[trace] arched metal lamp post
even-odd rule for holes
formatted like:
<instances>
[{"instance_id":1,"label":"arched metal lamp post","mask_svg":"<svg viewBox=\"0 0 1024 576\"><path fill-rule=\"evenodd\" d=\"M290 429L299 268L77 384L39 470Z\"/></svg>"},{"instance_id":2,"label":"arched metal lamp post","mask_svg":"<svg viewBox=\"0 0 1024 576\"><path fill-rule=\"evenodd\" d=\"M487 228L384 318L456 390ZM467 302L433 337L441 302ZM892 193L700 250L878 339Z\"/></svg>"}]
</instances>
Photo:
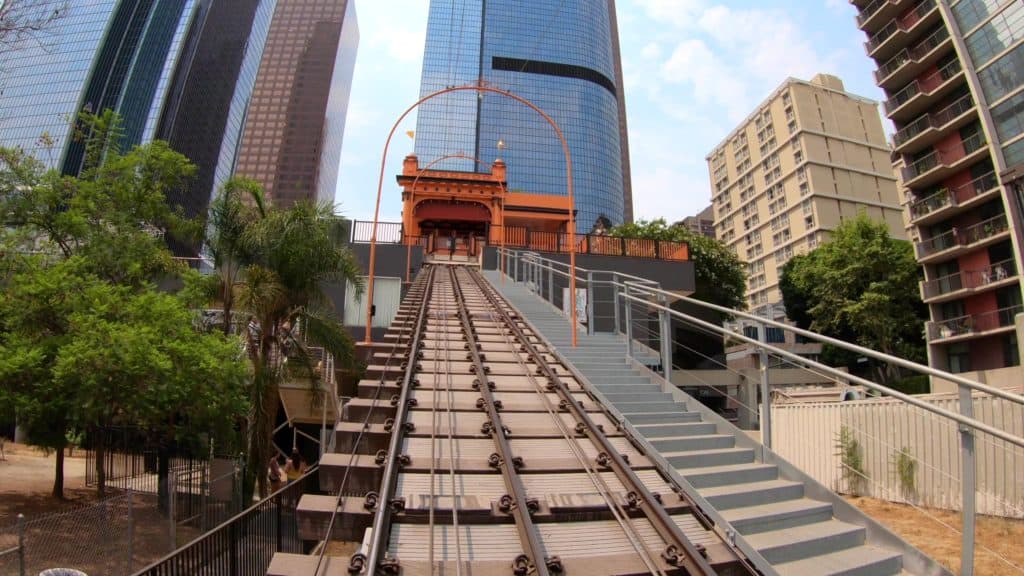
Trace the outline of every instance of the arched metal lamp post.
<instances>
[{"instance_id":1,"label":"arched metal lamp post","mask_svg":"<svg viewBox=\"0 0 1024 576\"><path fill-rule=\"evenodd\" d=\"M388 135L383 149L373 223L371 232L367 290L366 324L364 341L367 345L372 342L371 333L377 232L385 166L390 143L397 128L410 112L426 101L441 95L453 92L472 91L479 93L493 93L510 98L527 106L536 112L552 127L562 146L566 164L567 190L570 205L569 214L570 264L569 276L571 305L570 318L573 348L577 346L576 272L575 209L571 158L567 141L557 123L540 108L528 100L509 91L481 83L445 88L423 97L404 111L395 122Z\"/></svg>"}]
</instances>

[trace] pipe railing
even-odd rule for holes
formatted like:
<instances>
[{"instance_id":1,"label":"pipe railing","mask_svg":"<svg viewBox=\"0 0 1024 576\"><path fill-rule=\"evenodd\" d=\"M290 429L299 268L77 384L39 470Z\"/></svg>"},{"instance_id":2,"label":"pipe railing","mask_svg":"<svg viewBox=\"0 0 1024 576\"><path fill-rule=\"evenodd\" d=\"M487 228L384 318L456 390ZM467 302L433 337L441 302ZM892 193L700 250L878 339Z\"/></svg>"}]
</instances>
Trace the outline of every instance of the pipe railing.
<instances>
[{"instance_id":1,"label":"pipe railing","mask_svg":"<svg viewBox=\"0 0 1024 576\"><path fill-rule=\"evenodd\" d=\"M626 335L626 356L633 357L636 344L631 316L634 305L643 305L650 315L649 322L659 334L648 342L657 341L662 372L671 383L672 359L671 319L675 319L696 327L751 346L761 357L761 424L764 447L771 450L771 382L766 357L772 355L798 366L846 382L859 385L956 424L960 437L962 510L963 524L961 548L963 574L973 574L976 509L976 475L975 434L980 432L1024 449L1024 438L974 418L972 391L1024 406L1024 396L925 365L793 326L783 322L699 300L662 289L656 282L617 272L578 269L577 273L588 292L588 317L592 318L593 299L589 296L597 285L610 286L613 291L615 314L614 331ZM779 329L811 342L830 345L895 367L947 381L958 387L959 412L951 411L879 383L821 363L766 342L765 333L768 328ZM544 300L544 275L568 275L563 264L537 254L508 250L504 261L508 264L500 271L514 280L526 283ZM682 301L698 310L712 311L730 318L749 321L758 327L756 338L735 332L723 326L670 308L671 301ZM596 280L595 275L608 275L608 280ZM548 300L553 303L549 280ZM594 323L589 322L588 331L594 331ZM626 317L623 331L620 315Z\"/></svg>"}]
</instances>

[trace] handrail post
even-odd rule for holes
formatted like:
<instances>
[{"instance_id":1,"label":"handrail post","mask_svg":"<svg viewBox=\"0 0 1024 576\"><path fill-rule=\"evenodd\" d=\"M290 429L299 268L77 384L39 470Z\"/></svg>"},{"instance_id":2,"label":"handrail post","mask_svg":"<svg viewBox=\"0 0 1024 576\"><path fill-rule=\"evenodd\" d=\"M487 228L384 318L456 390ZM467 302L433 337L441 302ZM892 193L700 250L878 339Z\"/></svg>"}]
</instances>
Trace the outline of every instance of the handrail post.
<instances>
[{"instance_id":1,"label":"handrail post","mask_svg":"<svg viewBox=\"0 0 1024 576\"><path fill-rule=\"evenodd\" d=\"M614 327L612 333L615 334L619 333L620 319L619 304L619 300L618 296L619 292L618 281L613 273L611 280L613 298L612 299L614 319Z\"/></svg>"},{"instance_id":2,"label":"handrail post","mask_svg":"<svg viewBox=\"0 0 1024 576\"><path fill-rule=\"evenodd\" d=\"M167 497L168 515L169 522L168 527L168 534L170 550L177 549L175 512L176 508L177 477L174 472L168 473L168 493Z\"/></svg>"},{"instance_id":3,"label":"handrail post","mask_svg":"<svg viewBox=\"0 0 1024 576\"><path fill-rule=\"evenodd\" d=\"M671 317L667 311L663 309L659 309L658 313L659 317L660 330L662 370L665 380L671 383L672 369L672 348L671 325ZM664 295L659 295L659 303L663 306L668 306L667 299Z\"/></svg>"},{"instance_id":4,"label":"handrail post","mask_svg":"<svg viewBox=\"0 0 1024 576\"><path fill-rule=\"evenodd\" d=\"M543 298L545 293L541 291L541 283L543 280L541 272L541 258L537 257L539 258L534 258L534 291L539 297Z\"/></svg>"},{"instance_id":5,"label":"handrail post","mask_svg":"<svg viewBox=\"0 0 1024 576\"><path fill-rule=\"evenodd\" d=\"M769 359L768 350L762 345L766 343L766 332L767 326L763 323L758 323L758 338L762 346L758 347L759 354L761 399L762 414L760 420L761 439L763 444L766 448L771 449L772 441L770 384L769 379L769 371L768 367Z\"/></svg>"},{"instance_id":6,"label":"handrail post","mask_svg":"<svg viewBox=\"0 0 1024 576\"><path fill-rule=\"evenodd\" d=\"M25 517L23 513L19 513L17 517L18 543L19 576L25 576L26 572L25 551Z\"/></svg>"},{"instance_id":7,"label":"handrail post","mask_svg":"<svg viewBox=\"0 0 1024 576\"><path fill-rule=\"evenodd\" d=\"M587 301L586 303L587 307L587 328L589 334L593 334L596 332L594 324L594 307L593 272L589 270L586 274L586 281L587 285L586 289Z\"/></svg>"},{"instance_id":8,"label":"handrail post","mask_svg":"<svg viewBox=\"0 0 1024 576\"><path fill-rule=\"evenodd\" d=\"M633 358L633 340L632 317L632 304L630 300L625 297L629 295L629 285L625 284L622 298L624 306L625 322L626 350L626 354L627 358Z\"/></svg>"},{"instance_id":9,"label":"handrail post","mask_svg":"<svg viewBox=\"0 0 1024 576\"><path fill-rule=\"evenodd\" d=\"M548 299L549 303L554 304L554 266L551 264L549 264L548 269Z\"/></svg>"},{"instance_id":10,"label":"handrail post","mask_svg":"<svg viewBox=\"0 0 1024 576\"><path fill-rule=\"evenodd\" d=\"M961 562L961 576L974 576L975 539L976 511L976 461L974 432L970 427L960 424L958 426L961 444L962 525ZM958 385L960 415L970 418L974 418L972 390L963 385Z\"/></svg>"},{"instance_id":11,"label":"handrail post","mask_svg":"<svg viewBox=\"0 0 1024 576\"><path fill-rule=\"evenodd\" d=\"M132 572L134 548L134 533L133 492L130 486L126 489L127 513L127 571L130 575Z\"/></svg>"}]
</instances>

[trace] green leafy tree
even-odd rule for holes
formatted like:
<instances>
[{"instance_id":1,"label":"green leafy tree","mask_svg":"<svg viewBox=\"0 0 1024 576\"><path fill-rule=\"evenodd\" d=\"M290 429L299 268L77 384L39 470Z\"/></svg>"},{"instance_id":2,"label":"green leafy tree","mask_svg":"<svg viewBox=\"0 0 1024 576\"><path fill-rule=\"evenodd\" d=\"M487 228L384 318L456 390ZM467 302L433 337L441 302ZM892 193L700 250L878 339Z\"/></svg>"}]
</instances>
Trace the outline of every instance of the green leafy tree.
<instances>
[{"instance_id":1,"label":"green leafy tree","mask_svg":"<svg viewBox=\"0 0 1024 576\"><path fill-rule=\"evenodd\" d=\"M696 287L693 297L722 306L735 309L745 309L746 275L744 265L732 251L722 242L695 233L680 225L668 225L664 219L642 220L614 227L608 232L611 236L681 242L689 244L690 257L694 264Z\"/></svg>"},{"instance_id":2,"label":"green leafy tree","mask_svg":"<svg viewBox=\"0 0 1024 576\"><path fill-rule=\"evenodd\" d=\"M1 233L0 280L4 286L0 301L0 401L14 406L32 441L58 451L54 496L63 494L63 452L69 432L92 431L96 450L104 451L102 436L94 433L106 426L127 423L143 426L160 442L177 442L186 437L218 435L234 413L244 412L245 365L239 340L194 331L193 314L182 299L156 290L155 280L188 274L166 249L165 235L187 234L195 228L167 206L165 192L185 183L195 169L184 157L158 142L123 153L118 147L120 119L110 113L83 115L79 126L86 141L87 167L79 177L63 176L42 166L19 150L0 149L0 209L7 224ZM96 458L100 493L104 490L102 458Z\"/></svg>"},{"instance_id":3,"label":"green leafy tree","mask_svg":"<svg viewBox=\"0 0 1024 576\"><path fill-rule=\"evenodd\" d=\"M910 243L890 237L886 223L874 222L862 213L857 218L845 221L833 232L830 240L806 255L795 257L784 268L780 286L789 316L800 324L825 334L886 353L920 361L924 356L923 325L926 313L919 294L920 269L915 261ZM896 366L878 366L879 378L886 382L897 380L900 375Z\"/></svg>"},{"instance_id":4,"label":"green leafy tree","mask_svg":"<svg viewBox=\"0 0 1024 576\"><path fill-rule=\"evenodd\" d=\"M348 281L362 291L361 269L355 257L343 243L331 206L300 202L288 208L266 207L242 215L242 233L217 229L219 223L239 221L234 218L214 219L210 234L216 244L229 235L239 239L236 260L243 263L232 290L235 305L251 319L244 335L252 369L252 382L249 391L250 411L247 424L247 460L244 497L249 497L257 488L261 497L269 493L264 465L273 454L273 430L277 417L280 383L298 371L315 380L317 358L308 346L318 346L334 356L339 366L354 366L352 339L334 311L323 289L326 284ZM258 197L258 191L249 189L246 193Z\"/></svg>"}]
</instances>

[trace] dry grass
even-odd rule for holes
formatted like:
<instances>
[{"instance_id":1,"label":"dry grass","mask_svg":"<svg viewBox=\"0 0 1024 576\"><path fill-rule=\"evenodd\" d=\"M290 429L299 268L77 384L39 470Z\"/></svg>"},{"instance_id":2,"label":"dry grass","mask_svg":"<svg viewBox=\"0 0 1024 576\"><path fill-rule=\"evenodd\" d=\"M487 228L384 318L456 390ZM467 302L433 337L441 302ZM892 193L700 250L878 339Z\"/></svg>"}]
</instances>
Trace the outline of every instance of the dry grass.
<instances>
[{"instance_id":1,"label":"dry grass","mask_svg":"<svg viewBox=\"0 0 1024 576\"><path fill-rule=\"evenodd\" d=\"M910 506L870 498L856 497L845 497L848 501L956 573L960 573L960 535L932 519ZM979 516L977 521L975 563L975 574L979 576L989 576L1024 573L1024 546L1019 545L1024 538L1024 521L984 516ZM928 514L959 530L961 523L959 512L931 509L927 509ZM990 549L1017 566L1012 567L982 548Z\"/></svg>"}]
</instances>

